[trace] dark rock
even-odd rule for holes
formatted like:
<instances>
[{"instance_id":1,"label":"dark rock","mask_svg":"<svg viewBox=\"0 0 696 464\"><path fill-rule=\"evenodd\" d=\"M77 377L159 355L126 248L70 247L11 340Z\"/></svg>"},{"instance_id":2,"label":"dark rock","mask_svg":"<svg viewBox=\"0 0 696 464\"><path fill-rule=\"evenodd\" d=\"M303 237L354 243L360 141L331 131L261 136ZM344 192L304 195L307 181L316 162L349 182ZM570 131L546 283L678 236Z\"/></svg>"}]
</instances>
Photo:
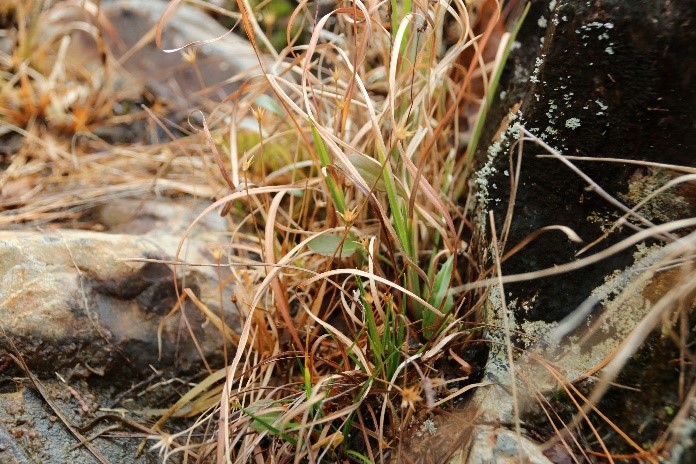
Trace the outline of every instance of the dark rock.
<instances>
[{"instance_id":1,"label":"dark rock","mask_svg":"<svg viewBox=\"0 0 696 464\"><path fill-rule=\"evenodd\" d=\"M695 3L645 2L638 4L617 1L591 3L561 1L548 22L548 29L521 105L518 122L564 155L619 158L692 166L696 140L695 92L690 84L696 61L687 44L696 44ZM502 265L505 275L550 267L575 260L575 254L581 247L602 235L608 224L623 214L594 191L587 191L587 183L557 160L535 157L546 150L527 142L524 151L514 216L507 243L513 245L540 227L556 224L568 225L584 240L584 244L572 244L560 233L545 234ZM559 320L580 305L593 289L603 283L604 276L631 263L629 252L615 255L595 265L568 274L505 286L515 300L527 302L524 320ZM580 169L613 196L632 206L639 200L629 195L637 178L646 178L655 184L655 176L662 176L662 184L675 175L639 166L619 163L573 161ZM486 179L492 201L490 205L500 229L508 208L511 167L504 140ZM693 215L696 209L688 200L690 190L684 187L681 192L673 192L673 201L663 207L663 216L647 218L655 222ZM596 253L625 237L632 231L625 227L593 249ZM480 165L486 162L487 152L478 153ZM520 82L512 82L511 93Z\"/></svg>"},{"instance_id":2,"label":"dark rock","mask_svg":"<svg viewBox=\"0 0 696 464\"><path fill-rule=\"evenodd\" d=\"M556 267L604 250L635 232L625 225L611 228L624 213L558 159L537 157L549 151L529 140L524 143L514 207L510 207L511 185L518 159L517 142L522 127L562 155L578 157L571 162L610 195L630 208L683 172L631 163L644 161L693 167L696 144L696 94L692 80L696 62L696 2L624 2L614 0L585 2L557 1L552 12L543 9L549 2L536 2L518 39L521 44L511 55L483 137L488 140L475 155L479 232L471 241L485 267L492 265L488 211L493 211L499 237L505 237L503 253L544 226L563 225L573 229L585 242L574 244L561 232L545 232L501 265L505 276ZM579 270L504 285L507 308L503 308L498 288L491 289L486 320L492 347L485 378L502 385L476 391L472 404L484 412L481 420L510 422L514 418L501 314L509 310L514 338L521 410L538 407L530 392L550 393L559 385L535 359L550 359L569 381L577 381L580 376L606 359L669 291L689 280L686 264L677 272L681 281L668 272L655 273L671 259L681 263L692 261L693 234L681 230L670 238L683 237L681 245L670 240L649 240ZM662 340L659 326L653 335L624 367L632 381L619 376L619 382L639 386L645 393L610 390L608 402L599 406L617 412L609 415L629 434L649 442L663 432L668 420L660 422L659 390L671 389L664 399L673 398L679 371L665 366L666 359L675 357L673 342ZM696 216L693 183L686 182L663 193L640 208L639 213L653 225ZM557 337L558 322L585 304L588 311L575 326L577 331ZM605 424L602 434L612 450L627 452ZM510 208L513 214L507 237L501 230ZM693 315L694 303L684 298L684 314ZM591 160L600 157L626 159L626 163ZM595 245L579 257L577 251L601 237ZM693 370L683 372L692 383ZM632 223L648 227L631 217Z\"/></svg>"}]
</instances>

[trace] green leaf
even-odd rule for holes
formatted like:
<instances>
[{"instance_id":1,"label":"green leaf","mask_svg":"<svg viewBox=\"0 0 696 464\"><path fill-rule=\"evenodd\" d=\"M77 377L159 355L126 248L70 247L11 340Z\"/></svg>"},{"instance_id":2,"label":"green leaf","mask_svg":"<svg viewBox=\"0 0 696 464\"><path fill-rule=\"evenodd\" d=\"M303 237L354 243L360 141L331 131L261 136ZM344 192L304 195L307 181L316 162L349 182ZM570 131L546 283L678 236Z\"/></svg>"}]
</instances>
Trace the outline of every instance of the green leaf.
<instances>
[{"instance_id":1,"label":"green leaf","mask_svg":"<svg viewBox=\"0 0 696 464\"><path fill-rule=\"evenodd\" d=\"M436 308L441 308L442 313L447 314L451 309L453 305L453 297L448 294L449 287L453 270L453 261L454 255L451 255L445 262L440 269L434 281L431 294L427 301ZM426 338L430 338L433 334L433 326L436 321L436 314L426 309L423 312L423 327Z\"/></svg>"},{"instance_id":2,"label":"green leaf","mask_svg":"<svg viewBox=\"0 0 696 464\"><path fill-rule=\"evenodd\" d=\"M352 450L348 450L346 454L353 457L358 459L360 461L367 464L371 464L372 461L368 458L362 454L356 451Z\"/></svg>"},{"instance_id":3,"label":"green leaf","mask_svg":"<svg viewBox=\"0 0 696 464\"><path fill-rule=\"evenodd\" d=\"M322 168L330 194L335 206L339 213L343 214L345 213L346 205L345 198L342 190L339 189L334 180L323 168ZM327 149L314 123L310 120L313 138L317 149L317 154L322 167L325 168L331 164L331 161Z\"/></svg>"},{"instance_id":4,"label":"green leaf","mask_svg":"<svg viewBox=\"0 0 696 464\"><path fill-rule=\"evenodd\" d=\"M454 255L451 255L442 266L437 275L434 282L432 292L429 298L428 302L434 306L439 308L448 291L453 269L453 259Z\"/></svg>"},{"instance_id":5,"label":"green leaf","mask_svg":"<svg viewBox=\"0 0 696 464\"><path fill-rule=\"evenodd\" d=\"M275 427L271 424L280 418L282 412L278 411L271 411L258 415L247 409L240 407L240 410L246 415L253 419L252 423L250 424L253 429L259 433L266 431L272 434L280 437L284 440L296 446L296 440L281 430Z\"/></svg>"},{"instance_id":6,"label":"green leaf","mask_svg":"<svg viewBox=\"0 0 696 464\"><path fill-rule=\"evenodd\" d=\"M368 186L371 188L376 185L377 190L385 190L384 182L382 178L382 168L381 164L372 158L355 153L349 153L346 155L348 160L356 169L363 178Z\"/></svg>"},{"instance_id":7,"label":"green leaf","mask_svg":"<svg viewBox=\"0 0 696 464\"><path fill-rule=\"evenodd\" d=\"M307 244L310 250L322 255L331 257L334 256L342 258L346 258L352 256L359 247L358 243L341 235L332 235L327 234L316 237Z\"/></svg>"}]
</instances>

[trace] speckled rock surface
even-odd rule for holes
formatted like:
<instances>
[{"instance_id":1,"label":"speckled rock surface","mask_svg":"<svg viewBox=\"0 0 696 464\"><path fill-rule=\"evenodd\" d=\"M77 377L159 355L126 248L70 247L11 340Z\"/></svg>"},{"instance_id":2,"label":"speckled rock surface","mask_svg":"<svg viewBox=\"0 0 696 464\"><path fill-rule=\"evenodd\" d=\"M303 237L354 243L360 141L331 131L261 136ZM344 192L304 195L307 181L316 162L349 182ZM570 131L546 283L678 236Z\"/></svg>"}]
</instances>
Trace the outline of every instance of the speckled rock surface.
<instances>
[{"instance_id":1,"label":"speckled rock surface","mask_svg":"<svg viewBox=\"0 0 696 464\"><path fill-rule=\"evenodd\" d=\"M533 464L552 464L550 460L541 452L537 444L524 437L517 437L513 431L487 426L476 426L467 462L469 464L486 464L490 463L511 464L522 462ZM451 464L455 464L457 461L450 461Z\"/></svg>"},{"instance_id":2,"label":"speckled rock surface","mask_svg":"<svg viewBox=\"0 0 696 464\"><path fill-rule=\"evenodd\" d=\"M171 265L137 260L163 260L171 263L179 239L173 236L138 236L64 230L47 232L0 232L0 267L2 271L0 290L0 321L5 334L12 340L33 369L42 370L65 369L80 363L102 370L123 369L143 372L154 366L176 365L186 370L200 361L200 356L186 327L187 323L201 345L204 354L213 355L220 350L218 334L213 326L202 327L207 318L191 304L184 305L188 323L181 320L181 311L164 318L175 306L177 298ZM216 289L217 278L202 267L179 271L179 291L188 286L219 315L219 295ZM194 262L204 263L205 249L193 244L186 256ZM161 323L162 356L158 352L158 329ZM233 312L226 319L234 325Z\"/></svg>"},{"instance_id":3,"label":"speckled rock surface","mask_svg":"<svg viewBox=\"0 0 696 464\"><path fill-rule=\"evenodd\" d=\"M105 232L56 229L41 231L0 231L0 447L0 463L95 463L95 456L79 444L53 408L57 407L71 424L80 428L115 407L128 418L131 413L155 417L160 413L154 408L170 405L176 383L157 385L158 381L196 372L202 368L201 352L214 367L221 352L221 333L192 303L184 303L186 322L179 311L168 317L177 300L171 263L185 231L207 204L191 200L121 199L95 209L93 215ZM225 322L236 329L238 314L231 300L232 284L218 290L219 277L229 273L209 266L178 267L179 290L190 288L215 315L221 314L220 301L225 305ZM134 458L143 433L117 421L105 420L86 432L85 436L111 430L124 437L104 436L91 442L110 462L159 463L156 452ZM227 225L221 217L211 213L192 228L178 260L199 264L215 263L212 253L222 245ZM42 398L28 375L8 355L20 356L53 405ZM140 396L147 386L153 387L150 393ZM191 334L195 335L200 350L194 345ZM128 391L142 381L140 390ZM163 342L160 356L157 337Z\"/></svg>"},{"instance_id":4,"label":"speckled rock surface","mask_svg":"<svg viewBox=\"0 0 696 464\"><path fill-rule=\"evenodd\" d=\"M557 229L543 233L501 264L504 276L558 267L606 250L635 233L635 228L696 217L694 181L674 181L686 172L639 164L643 161L692 167L695 148L693 71L696 61L690 49L696 36L694 2L559 1L534 2L502 78L485 141L477 153L477 189L479 234L471 240L483 268L493 265L489 213L493 212L503 254L539 228L563 224L575 231L584 242L575 244ZM688 282L688 265L675 264L675 270L665 263L693 263L693 251L663 247L681 238L694 246L688 227L672 234L635 243L599 261L573 271L506 283L504 300L496 287L490 291L484 318L491 350L484 380L495 385L476 392L470 406L480 411L480 423L500 422L502 430L512 429L513 401L503 316L508 319L515 349L515 374L520 413L531 421L535 438L547 439L555 435L550 426L539 435L546 417L539 408L540 395L559 400L552 404L567 422L577 410L570 401L558 399L559 382L540 361L551 363L557 374L577 383L585 395L593 391L591 382L580 383L584 375L602 375L601 366L669 291ZM617 382L633 389L611 389L599 407L638 444L629 446L605 421L597 420L599 432L616 454L645 452L664 433L679 405L678 385L686 378L693 380L693 371L673 365L680 354L678 346L665 335L666 327L654 322L653 329L633 352ZM518 144L523 128L561 155L577 157L567 161L547 156L552 152L529 138L518 153ZM682 319L688 328L693 326L694 302L684 298ZM547 449L546 456L559 463L570 459L567 450ZM573 438L593 440L591 431L579 425ZM643 220L635 216L617 222L627 209L636 207ZM587 449L602 450L585 445L573 449L578 457ZM594 182L593 186L570 167L571 163ZM626 163L595 160L601 157L627 159ZM645 199L670 181L674 186Z\"/></svg>"},{"instance_id":5,"label":"speckled rock surface","mask_svg":"<svg viewBox=\"0 0 696 464\"><path fill-rule=\"evenodd\" d=\"M55 413L34 390L20 386L15 392L0 394L0 461L4 464L93 464L99 462L95 456L84 447L79 445L78 441L57 417ZM121 438L107 437L96 437L91 443L94 448L111 463L155 464L160 461L156 453L147 451L138 457L136 455L140 440L137 436L130 435ZM60 381L52 380L45 384L46 391L51 395L68 419L76 424L88 423L90 419L79 417L85 415L68 392L68 387ZM85 434L93 435L99 432L108 432L107 427L115 425L104 422Z\"/></svg>"}]
</instances>

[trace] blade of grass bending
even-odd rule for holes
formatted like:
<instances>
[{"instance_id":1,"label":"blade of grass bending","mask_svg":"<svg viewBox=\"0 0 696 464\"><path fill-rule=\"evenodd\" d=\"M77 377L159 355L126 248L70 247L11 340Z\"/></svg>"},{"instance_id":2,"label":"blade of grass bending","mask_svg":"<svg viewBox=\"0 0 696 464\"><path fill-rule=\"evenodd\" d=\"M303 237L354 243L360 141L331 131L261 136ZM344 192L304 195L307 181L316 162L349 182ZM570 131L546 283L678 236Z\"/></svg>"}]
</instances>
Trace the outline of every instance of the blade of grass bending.
<instances>
[{"instance_id":1,"label":"blade of grass bending","mask_svg":"<svg viewBox=\"0 0 696 464\"><path fill-rule=\"evenodd\" d=\"M448 293L453 267L453 261L454 255L451 255L442 266L436 276L431 294L428 302L433 306L439 309L443 306L441 312L446 315L451 307L450 298L448 298ZM422 327L426 338L430 338L434 333L433 327L437 321L437 317L432 311L424 310Z\"/></svg>"},{"instance_id":2,"label":"blade of grass bending","mask_svg":"<svg viewBox=\"0 0 696 464\"><path fill-rule=\"evenodd\" d=\"M499 66L498 65L492 78L486 93L486 99L481 109L465 155L467 169L472 157L477 147L486 118L488 110L492 104L495 93L513 44L526 17L530 7L531 3L528 3L512 31L502 55ZM456 192L458 196L461 189L459 187Z\"/></svg>"},{"instance_id":3,"label":"blade of grass bending","mask_svg":"<svg viewBox=\"0 0 696 464\"><path fill-rule=\"evenodd\" d=\"M281 438L296 447L297 443L296 440L272 425L261 418L261 416L257 416L250 411L243 407L239 406L239 408L244 414L248 416L256 423L262 427L269 432Z\"/></svg>"},{"instance_id":4,"label":"blade of grass bending","mask_svg":"<svg viewBox=\"0 0 696 464\"><path fill-rule=\"evenodd\" d=\"M345 198L342 190L338 188L333 178L325 172L325 168L331 164L331 162L325 145L313 122L309 119L313 137L317 150L322 169L322 173L326 180L330 195L338 212L342 215L345 213L346 205Z\"/></svg>"}]
</instances>

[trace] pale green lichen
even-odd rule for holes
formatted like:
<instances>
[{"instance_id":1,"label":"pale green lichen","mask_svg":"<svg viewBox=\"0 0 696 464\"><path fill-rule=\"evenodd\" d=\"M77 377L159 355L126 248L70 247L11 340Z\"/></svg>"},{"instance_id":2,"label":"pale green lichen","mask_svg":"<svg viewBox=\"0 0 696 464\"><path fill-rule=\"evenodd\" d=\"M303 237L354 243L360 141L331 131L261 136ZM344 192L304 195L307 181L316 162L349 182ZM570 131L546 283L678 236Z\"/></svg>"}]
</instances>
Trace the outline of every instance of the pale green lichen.
<instances>
[{"instance_id":1,"label":"pale green lichen","mask_svg":"<svg viewBox=\"0 0 696 464\"><path fill-rule=\"evenodd\" d=\"M506 131L500 136L499 140L494 141L488 148L486 161L480 169L475 173L476 190L475 197L481 206L486 207L491 200L491 191L496 189L495 184L491 183L490 179L498 170L495 166L495 161L501 153L506 153L512 144L512 140L517 140L521 135L522 115L521 111L507 115L510 123ZM485 218L482 218L482 223L485 223Z\"/></svg>"},{"instance_id":2,"label":"pale green lichen","mask_svg":"<svg viewBox=\"0 0 696 464\"><path fill-rule=\"evenodd\" d=\"M431 419L429 418L425 420L421 426L421 431L426 432L431 436L435 436L437 432L437 426L435 422Z\"/></svg>"},{"instance_id":3,"label":"pale green lichen","mask_svg":"<svg viewBox=\"0 0 696 464\"><path fill-rule=\"evenodd\" d=\"M656 196L641 207L638 212L650 221L668 222L686 216L689 212L690 206L687 200L677 194L675 188L670 188ZM630 179L627 192L618 195L620 199L632 207L638 204L673 178L666 170L655 168L651 168L646 172L640 170L635 172Z\"/></svg>"},{"instance_id":4,"label":"pale green lichen","mask_svg":"<svg viewBox=\"0 0 696 464\"><path fill-rule=\"evenodd\" d=\"M573 117L574 118L570 118L565 121L565 127L574 130L580 127L581 126L581 122L579 118Z\"/></svg>"}]
</instances>

